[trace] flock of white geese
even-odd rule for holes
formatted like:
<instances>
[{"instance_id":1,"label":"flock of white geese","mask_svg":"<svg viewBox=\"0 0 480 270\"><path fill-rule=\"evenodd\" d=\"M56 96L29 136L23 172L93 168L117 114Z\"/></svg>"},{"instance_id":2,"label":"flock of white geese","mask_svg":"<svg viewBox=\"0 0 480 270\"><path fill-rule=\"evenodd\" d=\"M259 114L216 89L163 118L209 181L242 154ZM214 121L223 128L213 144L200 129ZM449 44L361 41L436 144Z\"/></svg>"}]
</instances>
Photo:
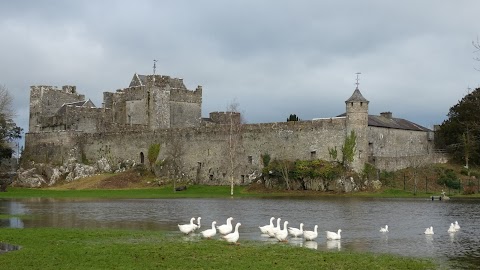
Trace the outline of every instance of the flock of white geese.
<instances>
[{"instance_id":1,"label":"flock of white geese","mask_svg":"<svg viewBox=\"0 0 480 270\"><path fill-rule=\"evenodd\" d=\"M262 235L277 239L280 242L287 242L289 235L295 238L303 237L305 241L314 241L318 236L318 225L315 225L313 230L304 230L304 224L300 223L299 228L288 227L289 221L284 221L282 230L281 225L281 218L277 218L276 225L272 224L275 218L271 216L269 225L259 226ZM205 238L211 238L217 234L217 232L222 236L220 237L228 242L236 244L239 238L239 232L238 230L242 223L236 223L234 228L232 224L233 217L228 217L225 224L217 226L216 221L212 221L211 228L201 231L200 234ZM179 224L178 227L181 232L187 235L201 228L201 217L197 217L197 223L195 223L195 218L191 217L190 223L184 224ZM339 228L337 232L325 231L327 240L340 240L342 230ZM456 220L454 223L451 223L447 233L454 233L460 230L460 226ZM434 235L433 226L425 229L424 235ZM389 233L388 225L380 228L379 232L384 233Z\"/></svg>"}]
</instances>

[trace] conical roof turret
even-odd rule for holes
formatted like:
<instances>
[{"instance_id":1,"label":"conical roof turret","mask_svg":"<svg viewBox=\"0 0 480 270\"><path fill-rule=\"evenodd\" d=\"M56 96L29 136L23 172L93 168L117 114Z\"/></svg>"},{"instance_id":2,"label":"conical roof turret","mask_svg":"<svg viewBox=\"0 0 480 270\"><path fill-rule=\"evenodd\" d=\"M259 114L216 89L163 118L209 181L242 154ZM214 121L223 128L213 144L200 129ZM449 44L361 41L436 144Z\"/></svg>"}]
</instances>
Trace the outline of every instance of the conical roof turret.
<instances>
[{"instance_id":1,"label":"conical roof turret","mask_svg":"<svg viewBox=\"0 0 480 270\"><path fill-rule=\"evenodd\" d=\"M358 88L359 87L357 87L350 98L345 101L346 103L353 102L364 102L368 103L369 101L363 97L363 96Z\"/></svg>"}]
</instances>

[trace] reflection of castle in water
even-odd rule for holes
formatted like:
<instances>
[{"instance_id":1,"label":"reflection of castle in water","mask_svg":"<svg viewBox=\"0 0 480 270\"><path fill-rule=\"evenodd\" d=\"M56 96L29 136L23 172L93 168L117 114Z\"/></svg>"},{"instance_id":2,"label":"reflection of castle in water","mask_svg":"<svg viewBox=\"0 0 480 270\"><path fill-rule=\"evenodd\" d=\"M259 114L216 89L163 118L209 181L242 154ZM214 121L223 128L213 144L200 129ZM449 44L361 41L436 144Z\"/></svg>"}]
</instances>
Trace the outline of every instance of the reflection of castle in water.
<instances>
[{"instance_id":1,"label":"reflection of castle in water","mask_svg":"<svg viewBox=\"0 0 480 270\"><path fill-rule=\"evenodd\" d=\"M2 213L6 213L4 214L9 215L13 216L5 219L0 219L0 227L19 228L24 228L24 223L21 218L21 216L26 214L26 212L22 204L14 201L8 200L0 200L0 209L2 209ZM14 216L17 215L19 216Z\"/></svg>"}]
</instances>

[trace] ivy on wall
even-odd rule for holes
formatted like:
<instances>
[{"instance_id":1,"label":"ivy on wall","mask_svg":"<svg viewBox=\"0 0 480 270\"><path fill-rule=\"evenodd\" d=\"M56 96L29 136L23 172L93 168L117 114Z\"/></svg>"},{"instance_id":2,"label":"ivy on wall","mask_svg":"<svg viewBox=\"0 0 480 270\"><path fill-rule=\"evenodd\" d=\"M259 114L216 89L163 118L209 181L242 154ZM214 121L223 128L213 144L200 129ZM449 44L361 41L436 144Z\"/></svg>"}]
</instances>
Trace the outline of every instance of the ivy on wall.
<instances>
[{"instance_id":1,"label":"ivy on wall","mask_svg":"<svg viewBox=\"0 0 480 270\"><path fill-rule=\"evenodd\" d=\"M356 138L357 138L355 133L352 129L350 135L346 136L344 143L342 147L342 161L346 169L349 169L351 165L354 160L356 149Z\"/></svg>"}]
</instances>

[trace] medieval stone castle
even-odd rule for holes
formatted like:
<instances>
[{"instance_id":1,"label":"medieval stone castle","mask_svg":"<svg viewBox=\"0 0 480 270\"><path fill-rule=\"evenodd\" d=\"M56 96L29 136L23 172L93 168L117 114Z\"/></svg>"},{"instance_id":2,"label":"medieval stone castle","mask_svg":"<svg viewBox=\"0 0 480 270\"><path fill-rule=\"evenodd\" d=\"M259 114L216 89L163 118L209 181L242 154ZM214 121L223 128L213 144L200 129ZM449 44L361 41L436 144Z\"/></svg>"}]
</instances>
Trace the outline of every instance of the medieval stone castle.
<instances>
[{"instance_id":1,"label":"medieval stone castle","mask_svg":"<svg viewBox=\"0 0 480 270\"><path fill-rule=\"evenodd\" d=\"M146 158L149 147L156 142L162 146L157 160L174 159L179 174L186 179L205 184L229 184L229 142L234 134L237 141L234 154L235 165L234 178L237 184L248 183L263 167L261 155L268 154L274 159L318 159L331 160L329 149L341 149L346 137L354 131L356 135L356 150L352 168L360 172L368 161L380 170L392 170L416 165L429 159L434 151L432 131L415 123L395 117L389 112L373 115L368 114L369 101L363 96L357 87L345 102L345 113L339 116L312 120L239 125L240 114L232 112L211 112L208 118L201 118L202 96L202 87L198 86L195 90L188 90L181 79L158 75L142 75L134 74L129 87L112 92L104 92L102 107L97 107L76 90L76 86L64 86L60 89L50 86L31 86L29 131L26 135L24 157L29 161L54 164L62 164L71 157L87 163L106 158L113 163L132 160L138 163L147 163ZM232 134L232 123L242 128Z\"/></svg>"}]
</instances>

